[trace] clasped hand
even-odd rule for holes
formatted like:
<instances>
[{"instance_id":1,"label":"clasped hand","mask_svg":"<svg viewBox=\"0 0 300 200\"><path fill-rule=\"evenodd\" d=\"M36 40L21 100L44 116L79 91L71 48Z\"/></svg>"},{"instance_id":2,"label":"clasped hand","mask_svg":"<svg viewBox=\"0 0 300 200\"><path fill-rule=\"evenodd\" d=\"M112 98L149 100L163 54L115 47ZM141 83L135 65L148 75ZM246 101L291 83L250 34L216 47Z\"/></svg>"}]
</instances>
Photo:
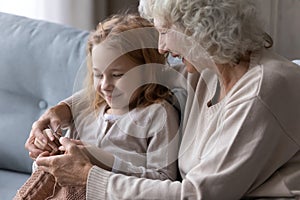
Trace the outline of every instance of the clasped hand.
<instances>
[{"instance_id":1,"label":"clasped hand","mask_svg":"<svg viewBox=\"0 0 300 200\"><path fill-rule=\"evenodd\" d=\"M46 151L42 153L37 157L36 162L39 168L53 175L58 183L62 186L73 185L86 185L88 174L92 166L93 166L85 152L85 148L83 145L79 145L74 141L64 137L60 139L61 147L59 149L66 152L63 154L50 156L50 153Z\"/></svg>"}]
</instances>

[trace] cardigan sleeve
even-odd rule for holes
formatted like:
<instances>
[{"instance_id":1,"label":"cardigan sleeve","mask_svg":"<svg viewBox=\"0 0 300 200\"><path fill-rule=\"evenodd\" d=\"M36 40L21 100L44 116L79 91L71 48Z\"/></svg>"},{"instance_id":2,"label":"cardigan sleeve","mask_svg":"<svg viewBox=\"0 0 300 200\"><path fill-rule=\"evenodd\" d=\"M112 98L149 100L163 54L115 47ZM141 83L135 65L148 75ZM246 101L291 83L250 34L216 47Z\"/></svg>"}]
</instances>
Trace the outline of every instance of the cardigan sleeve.
<instances>
[{"instance_id":1,"label":"cardigan sleeve","mask_svg":"<svg viewBox=\"0 0 300 200\"><path fill-rule=\"evenodd\" d=\"M88 178L87 185L87 195L86 193L87 200L93 200L116 199L175 199L179 199L180 195L180 189L181 183L177 181L173 182L170 180L157 180L141 178L119 174L115 174L111 172L106 171L98 167L94 166L90 171ZM131 183L133 185L127 185Z\"/></svg>"},{"instance_id":2,"label":"cardigan sleeve","mask_svg":"<svg viewBox=\"0 0 300 200\"><path fill-rule=\"evenodd\" d=\"M71 109L72 105L76 105L80 103L78 102L81 102L81 100L84 96L84 91L83 90L79 91L73 94L72 96L68 97L65 99L59 102L62 103L60 102L67 104Z\"/></svg>"}]
</instances>

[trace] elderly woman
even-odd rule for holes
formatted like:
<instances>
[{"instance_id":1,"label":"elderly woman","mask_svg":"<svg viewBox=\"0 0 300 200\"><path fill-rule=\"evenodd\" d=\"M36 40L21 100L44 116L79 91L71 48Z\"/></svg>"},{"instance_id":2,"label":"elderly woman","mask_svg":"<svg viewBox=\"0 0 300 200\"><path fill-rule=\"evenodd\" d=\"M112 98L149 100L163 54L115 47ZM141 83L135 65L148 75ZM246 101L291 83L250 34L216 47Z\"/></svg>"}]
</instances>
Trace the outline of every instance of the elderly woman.
<instances>
[{"instance_id":1,"label":"elderly woman","mask_svg":"<svg viewBox=\"0 0 300 200\"><path fill-rule=\"evenodd\" d=\"M298 121L300 117L300 94L297 88L300 84L300 69L294 64L270 51L268 47L272 46L272 39L262 30L257 20L255 7L251 0L141 0L139 9L142 14L152 20L160 34L159 46L161 54L170 53L174 56L181 57L189 73L186 78L190 82L182 127L183 136L179 153L178 162L182 181L164 181L144 179L111 173L91 164L81 149L67 139L61 139L62 144L68 152L59 158L47 157L39 157L36 162L51 173L56 168L49 163L61 163L68 159L73 160L68 165L71 174L80 172L81 176L67 179L69 173L65 171L54 174L64 185L75 181L87 186L87 199L215 199L266 198L300 198L300 125Z\"/></svg>"}]
</instances>

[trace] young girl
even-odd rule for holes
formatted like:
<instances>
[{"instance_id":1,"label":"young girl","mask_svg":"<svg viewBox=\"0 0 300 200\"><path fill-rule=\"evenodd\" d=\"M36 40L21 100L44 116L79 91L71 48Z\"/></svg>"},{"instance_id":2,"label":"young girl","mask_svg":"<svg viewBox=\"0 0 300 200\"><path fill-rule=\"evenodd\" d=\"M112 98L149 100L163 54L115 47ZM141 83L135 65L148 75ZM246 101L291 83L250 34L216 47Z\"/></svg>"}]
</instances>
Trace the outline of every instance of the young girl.
<instances>
[{"instance_id":1,"label":"young girl","mask_svg":"<svg viewBox=\"0 0 300 200\"><path fill-rule=\"evenodd\" d=\"M84 142L95 145L104 150L105 154L97 152L95 156L101 158L103 166L115 172L156 179L176 179L176 165L172 162L176 161L176 154L178 146L178 139L177 135L179 121L176 109L168 102L173 95L167 87L154 83L147 83L152 71L152 77L156 69L161 70L164 66L158 66L154 63L165 64L165 59L155 48L143 48L144 44L132 45L132 41L137 43L144 38L149 39L156 37L156 32L145 27L151 28L152 24L139 16L131 15L122 16L117 15L99 24L97 30L91 34L88 44L88 66L86 98L82 98L82 94L75 95L64 101L72 107L74 125L69 137L79 139ZM133 50L133 46L140 46L140 49ZM139 28L146 28L145 32L137 29ZM152 62L154 66L144 65ZM133 35L134 41L129 38Z\"/></svg>"},{"instance_id":2,"label":"young girl","mask_svg":"<svg viewBox=\"0 0 300 200\"><path fill-rule=\"evenodd\" d=\"M177 177L177 167L176 162L179 139L178 131L179 123L178 113L174 106L170 104L172 94L169 89L155 82L155 74L162 70L165 63L165 57L159 54L156 48L146 43L153 39L153 44L157 45L157 34L154 30L152 24L146 20L136 15L116 15L99 24L96 30L91 33L88 43L88 62L87 85L86 89L63 101L71 107L73 118L73 122L66 136L77 140L78 145L85 144L86 154L94 164L117 173L161 180L170 179L174 181ZM45 146L36 138L34 143L37 148L47 150L42 156L50 156L49 152L55 145L51 148ZM68 193L75 192L78 196L82 196L82 189L75 189L71 186L65 188ZM54 185L53 199L60 195L58 186ZM28 180L18 193L19 197L28 186ZM50 136L49 144L54 144L50 139L54 137L46 130L46 134Z\"/></svg>"}]
</instances>

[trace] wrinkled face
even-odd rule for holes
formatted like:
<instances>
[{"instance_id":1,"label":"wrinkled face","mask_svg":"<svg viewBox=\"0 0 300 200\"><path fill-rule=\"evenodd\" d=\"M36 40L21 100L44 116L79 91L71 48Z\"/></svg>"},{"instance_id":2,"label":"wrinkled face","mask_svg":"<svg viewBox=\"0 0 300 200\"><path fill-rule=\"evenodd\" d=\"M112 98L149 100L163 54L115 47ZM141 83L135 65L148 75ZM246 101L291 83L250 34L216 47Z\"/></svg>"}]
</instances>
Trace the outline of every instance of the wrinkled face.
<instances>
[{"instance_id":1,"label":"wrinkled face","mask_svg":"<svg viewBox=\"0 0 300 200\"><path fill-rule=\"evenodd\" d=\"M177 57L181 57L184 64L186 65L187 71L191 73L200 72L206 68L215 68L216 66L212 58L209 54L201 44L200 41L196 41L192 36L185 33L185 31L175 26L176 25L169 26L154 18L154 25L159 33L159 49L160 53L164 54L169 52L173 56Z\"/></svg>"},{"instance_id":2,"label":"wrinkled face","mask_svg":"<svg viewBox=\"0 0 300 200\"><path fill-rule=\"evenodd\" d=\"M116 50L115 54L116 60L110 63L107 59L112 58L111 56L114 52L111 50L106 51L102 48L97 46L93 49L92 56L93 67L94 85L95 89L99 95L103 97L114 113L118 114L122 114L128 112L128 107L131 91L127 88L134 88L138 83L140 78L138 74L131 73L125 74L129 71L138 65L125 55L118 56Z\"/></svg>"},{"instance_id":3,"label":"wrinkled face","mask_svg":"<svg viewBox=\"0 0 300 200\"><path fill-rule=\"evenodd\" d=\"M169 28L165 25L161 23L161 21L154 19L154 24L159 33L159 42L158 46L160 54L170 53L174 57L180 57L182 58L182 62L184 63L186 67L188 72L193 73L197 72L197 71L194 66L190 63L186 57L189 53L188 48L189 50L189 42L184 40L187 40L187 36L185 35L178 29L174 26L172 26Z\"/></svg>"}]
</instances>

